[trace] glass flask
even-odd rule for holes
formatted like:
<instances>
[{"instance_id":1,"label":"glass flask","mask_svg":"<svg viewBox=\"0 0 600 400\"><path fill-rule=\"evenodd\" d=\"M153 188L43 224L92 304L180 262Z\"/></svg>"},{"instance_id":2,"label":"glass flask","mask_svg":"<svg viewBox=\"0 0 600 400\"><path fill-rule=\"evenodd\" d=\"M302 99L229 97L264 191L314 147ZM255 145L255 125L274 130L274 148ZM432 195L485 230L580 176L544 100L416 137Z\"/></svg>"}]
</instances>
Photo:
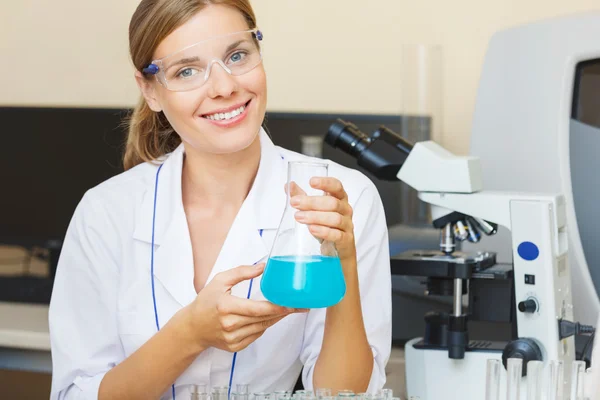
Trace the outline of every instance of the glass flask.
<instances>
[{"instance_id":1,"label":"glass flask","mask_svg":"<svg viewBox=\"0 0 600 400\"><path fill-rule=\"evenodd\" d=\"M345 296L346 287L339 256L332 242L322 240L312 235L307 224L296 221L295 215L298 210L291 206L290 201L293 196L304 194L311 196L324 196L323 191L312 188L309 183L312 177L328 177L328 167L327 163L309 162L289 162L287 174L286 197L286 206L261 281L261 290L268 301L281 306L304 309L329 307L338 303Z\"/></svg>"}]
</instances>

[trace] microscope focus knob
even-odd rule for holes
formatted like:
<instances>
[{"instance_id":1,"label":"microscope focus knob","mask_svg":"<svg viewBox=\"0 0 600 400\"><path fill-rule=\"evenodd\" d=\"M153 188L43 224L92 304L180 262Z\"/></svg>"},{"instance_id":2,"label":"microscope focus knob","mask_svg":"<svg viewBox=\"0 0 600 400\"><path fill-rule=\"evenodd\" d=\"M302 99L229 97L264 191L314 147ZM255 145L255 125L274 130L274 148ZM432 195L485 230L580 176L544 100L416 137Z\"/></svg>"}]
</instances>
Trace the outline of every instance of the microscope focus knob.
<instances>
[{"instance_id":1,"label":"microscope focus knob","mask_svg":"<svg viewBox=\"0 0 600 400\"><path fill-rule=\"evenodd\" d=\"M526 376L527 372L527 363L530 361L543 361L542 352L540 347L535 340L528 338L519 338L507 344L502 355L502 361L506 370L507 366L508 358L520 358L523 360L522 367L522 376Z\"/></svg>"},{"instance_id":2,"label":"microscope focus knob","mask_svg":"<svg viewBox=\"0 0 600 400\"><path fill-rule=\"evenodd\" d=\"M535 313L538 309L538 304L536 300L532 298L529 298L529 299L522 301L518 304L518 308L520 312L527 313Z\"/></svg>"}]
</instances>

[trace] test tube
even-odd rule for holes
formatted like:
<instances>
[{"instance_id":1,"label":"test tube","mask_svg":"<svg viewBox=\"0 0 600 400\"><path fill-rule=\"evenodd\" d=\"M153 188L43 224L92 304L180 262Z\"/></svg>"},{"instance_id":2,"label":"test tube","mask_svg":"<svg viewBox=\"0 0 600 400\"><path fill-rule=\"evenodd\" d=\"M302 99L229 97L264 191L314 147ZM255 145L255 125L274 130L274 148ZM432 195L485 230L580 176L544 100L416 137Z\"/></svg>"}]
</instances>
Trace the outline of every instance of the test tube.
<instances>
[{"instance_id":1,"label":"test tube","mask_svg":"<svg viewBox=\"0 0 600 400\"><path fill-rule=\"evenodd\" d=\"M275 391L272 396L273 398L273 400L281 400L286 397L290 397L291 396L291 392L285 391Z\"/></svg>"},{"instance_id":2,"label":"test tube","mask_svg":"<svg viewBox=\"0 0 600 400\"><path fill-rule=\"evenodd\" d=\"M212 388L211 395L211 400L228 400L229 388L229 386L216 386Z\"/></svg>"},{"instance_id":3,"label":"test tube","mask_svg":"<svg viewBox=\"0 0 600 400\"><path fill-rule=\"evenodd\" d=\"M527 362L527 400L542 400L542 382L544 367L544 363L541 361L534 360Z\"/></svg>"},{"instance_id":4,"label":"test tube","mask_svg":"<svg viewBox=\"0 0 600 400\"><path fill-rule=\"evenodd\" d=\"M563 362L559 360L552 360L550 363L550 375L548 383L547 398L549 400L562 400L563 376Z\"/></svg>"},{"instance_id":5,"label":"test tube","mask_svg":"<svg viewBox=\"0 0 600 400\"><path fill-rule=\"evenodd\" d=\"M499 360L495 359L487 359L486 382L486 400L499 400L500 379L501 363Z\"/></svg>"},{"instance_id":6,"label":"test tube","mask_svg":"<svg viewBox=\"0 0 600 400\"><path fill-rule=\"evenodd\" d=\"M338 399L346 399L350 397L355 397L355 393L351 390L340 390L337 395Z\"/></svg>"},{"instance_id":7,"label":"test tube","mask_svg":"<svg viewBox=\"0 0 600 400\"><path fill-rule=\"evenodd\" d=\"M236 387L236 393L239 394L249 394L249 385L247 384L237 384Z\"/></svg>"},{"instance_id":8,"label":"test tube","mask_svg":"<svg viewBox=\"0 0 600 400\"><path fill-rule=\"evenodd\" d=\"M316 391L316 396L319 400L320 399L324 397L330 397L332 393L331 389L325 388L318 388Z\"/></svg>"},{"instance_id":9,"label":"test tube","mask_svg":"<svg viewBox=\"0 0 600 400\"><path fill-rule=\"evenodd\" d=\"M522 367L523 359L519 358L509 358L507 362L507 400L519 400L520 392L520 385L522 373Z\"/></svg>"},{"instance_id":10,"label":"test tube","mask_svg":"<svg viewBox=\"0 0 600 400\"><path fill-rule=\"evenodd\" d=\"M193 387L191 395L191 400L207 400L208 398L208 394L206 390L207 386L206 384L195 384L197 385L193 385Z\"/></svg>"},{"instance_id":11,"label":"test tube","mask_svg":"<svg viewBox=\"0 0 600 400\"><path fill-rule=\"evenodd\" d=\"M594 389L593 386L597 383L592 380L594 377L592 373L592 368L587 368L584 375L584 394L588 396L591 395L596 395L596 393L594 393ZM585 400L589 400L591 398L589 397L584 397Z\"/></svg>"},{"instance_id":12,"label":"test tube","mask_svg":"<svg viewBox=\"0 0 600 400\"><path fill-rule=\"evenodd\" d=\"M269 400L270 398L270 393L266 392L257 392L259 393L254 393L254 400Z\"/></svg>"},{"instance_id":13,"label":"test tube","mask_svg":"<svg viewBox=\"0 0 600 400\"><path fill-rule=\"evenodd\" d=\"M381 393L383 398L387 400L392 399L393 397L393 390L391 389L389 389L385 388L387 389L382 389Z\"/></svg>"},{"instance_id":14,"label":"test tube","mask_svg":"<svg viewBox=\"0 0 600 400\"><path fill-rule=\"evenodd\" d=\"M571 381L570 400L584 400L584 384L586 365L585 361L573 361L572 366Z\"/></svg>"}]
</instances>

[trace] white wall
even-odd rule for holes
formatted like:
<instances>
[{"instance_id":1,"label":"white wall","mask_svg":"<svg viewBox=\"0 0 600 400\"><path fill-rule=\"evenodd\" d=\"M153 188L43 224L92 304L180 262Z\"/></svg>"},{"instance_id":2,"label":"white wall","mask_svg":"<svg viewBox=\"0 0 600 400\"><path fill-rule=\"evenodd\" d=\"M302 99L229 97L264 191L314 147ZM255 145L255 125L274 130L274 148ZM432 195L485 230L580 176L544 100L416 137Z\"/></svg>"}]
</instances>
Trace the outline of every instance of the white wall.
<instances>
[{"instance_id":1,"label":"white wall","mask_svg":"<svg viewBox=\"0 0 600 400\"><path fill-rule=\"evenodd\" d=\"M377 113L391 114L400 112L399 49L402 43L440 44L443 50L443 131L439 140L451 150L461 154L468 151L469 132L479 74L489 38L497 30L517 24L552 16L600 8L599 0L421 0L252 0L260 25L265 34L265 62L269 81L269 111L290 111ZM138 0L105 0L100 2L73 0L1 0L0 14L0 105L34 105L112 107L132 106L138 97L127 52L127 26Z\"/></svg>"}]
</instances>

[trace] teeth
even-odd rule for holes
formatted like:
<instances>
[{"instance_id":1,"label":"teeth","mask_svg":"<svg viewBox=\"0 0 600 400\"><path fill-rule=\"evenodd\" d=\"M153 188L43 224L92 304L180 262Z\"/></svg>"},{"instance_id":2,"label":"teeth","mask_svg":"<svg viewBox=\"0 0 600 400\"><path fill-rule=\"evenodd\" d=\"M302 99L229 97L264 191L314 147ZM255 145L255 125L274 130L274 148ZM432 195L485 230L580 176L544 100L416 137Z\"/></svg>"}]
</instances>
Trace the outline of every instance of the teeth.
<instances>
[{"instance_id":1,"label":"teeth","mask_svg":"<svg viewBox=\"0 0 600 400\"><path fill-rule=\"evenodd\" d=\"M235 117L241 114L245 109L245 104L237 109L234 110L230 112L224 113L218 113L207 115L204 117L211 120L227 120Z\"/></svg>"}]
</instances>

